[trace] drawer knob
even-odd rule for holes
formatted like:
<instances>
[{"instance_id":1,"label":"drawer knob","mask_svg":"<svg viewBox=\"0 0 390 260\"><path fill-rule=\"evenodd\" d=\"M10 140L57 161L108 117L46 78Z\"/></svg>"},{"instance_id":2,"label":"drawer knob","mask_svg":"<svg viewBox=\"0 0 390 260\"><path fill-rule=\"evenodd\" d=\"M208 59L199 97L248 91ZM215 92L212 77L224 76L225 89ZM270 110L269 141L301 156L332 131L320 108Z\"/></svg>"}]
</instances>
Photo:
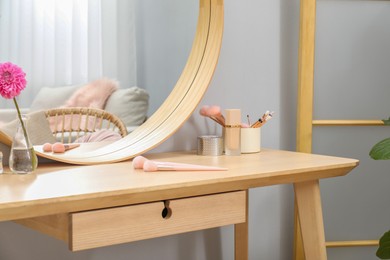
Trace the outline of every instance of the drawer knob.
<instances>
[{"instance_id":1,"label":"drawer knob","mask_svg":"<svg viewBox=\"0 0 390 260\"><path fill-rule=\"evenodd\" d=\"M163 209L161 214L164 219L169 219L171 217L172 213L172 211L170 207L169 206L169 201L164 201L164 209Z\"/></svg>"}]
</instances>

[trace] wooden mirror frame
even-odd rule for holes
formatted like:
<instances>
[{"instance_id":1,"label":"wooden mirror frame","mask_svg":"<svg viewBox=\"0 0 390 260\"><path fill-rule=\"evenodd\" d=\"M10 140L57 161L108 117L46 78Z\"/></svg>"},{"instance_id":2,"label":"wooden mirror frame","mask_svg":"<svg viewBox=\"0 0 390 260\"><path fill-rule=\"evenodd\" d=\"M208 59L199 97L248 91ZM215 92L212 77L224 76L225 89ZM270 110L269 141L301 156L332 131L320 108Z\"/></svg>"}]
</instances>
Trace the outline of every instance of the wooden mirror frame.
<instances>
[{"instance_id":1,"label":"wooden mirror frame","mask_svg":"<svg viewBox=\"0 0 390 260\"><path fill-rule=\"evenodd\" d=\"M131 159L154 148L169 138L172 134L178 130L191 115L199 103L208 87L217 64L221 46L222 40L224 16L224 7L223 0L199 0L199 14L196 32L192 48L185 67L173 90L165 101L155 113L143 124L127 136L120 140L98 148L93 146L93 143L83 145L92 147L89 151L77 153L54 154L48 153L43 153L41 147L35 147L38 155L53 160L67 163L84 165L117 162Z\"/></svg>"}]
</instances>

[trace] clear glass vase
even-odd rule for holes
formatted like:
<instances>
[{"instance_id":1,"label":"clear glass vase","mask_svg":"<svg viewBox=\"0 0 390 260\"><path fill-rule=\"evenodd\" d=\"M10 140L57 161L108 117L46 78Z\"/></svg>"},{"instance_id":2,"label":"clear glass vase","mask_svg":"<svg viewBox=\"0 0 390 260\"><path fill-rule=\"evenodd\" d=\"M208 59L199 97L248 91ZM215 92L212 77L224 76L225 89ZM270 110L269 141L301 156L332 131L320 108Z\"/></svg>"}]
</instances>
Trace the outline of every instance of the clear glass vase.
<instances>
[{"instance_id":1,"label":"clear glass vase","mask_svg":"<svg viewBox=\"0 0 390 260\"><path fill-rule=\"evenodd\" d=\"M9 167L12 172L18 174L25 174L32 173L37 167L38 163L37 157L34 150L29 138L28 139L27 126L27 117L24 115L21 116L23 123L24 129L20 121L15 134L14 135L9 158Z\"/></svg>"}]
</instances>

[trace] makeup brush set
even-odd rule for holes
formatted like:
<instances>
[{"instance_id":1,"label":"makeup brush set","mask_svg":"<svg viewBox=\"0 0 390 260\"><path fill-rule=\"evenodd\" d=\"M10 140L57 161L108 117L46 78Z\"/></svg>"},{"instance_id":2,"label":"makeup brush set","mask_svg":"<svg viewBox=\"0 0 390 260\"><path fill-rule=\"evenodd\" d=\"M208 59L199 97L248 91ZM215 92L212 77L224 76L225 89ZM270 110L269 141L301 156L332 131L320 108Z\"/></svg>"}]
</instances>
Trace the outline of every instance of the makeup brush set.
<instances>
[{"instance_id":1,"label":"makeup brush set","mask_svg":"<svg viewBox=\"0 0 390 260\"><path fill-rule=\"evenodd\" d=\"M225 155L239 155L242 153L251 153L260 152L260 134L261 136L260 128L273 117L274 112L266 111L257 121L252 124L249 119L249 115L247 115L248 123L242 123L241 118L241 113L240 109L225 109L225 117L221 112L221 108L215 105L211 106L204 105L199 111L200 115L209 118L222 126L223 129L221 138L223 142L223 151L219 154L212 154L206 151L214 151L219 149L215 147L215 143L208 146L202 145L201 147L198 140L198 155L222 155L224 151ZM198 138L204 139L208 136L203 136Z\"/></svg>"},{"instance_id":2,"label":"makeup brush set","mask_svg":"<svg viewBox=\"0 0 390 260\"><path fill-rule=\"evenodd\" d=\"M211 119L217 123L224 127L226 126L225 119L221 112L221 108L220 107L215 105L211 106L205 105L199 111L200 115ZM242 128L246 128L250 127L253 128L257 128L262 126L273 117L274 112L273 111L271 112L267 110L255 123L251 124L249 119L249 115L247 115L248 120L248 124L244 123L240 123Z\"/></svg>"},{"instance_id":3,"label":"makeup brush set","mask_svg":"<svg viewBox=\"0 0 390 260\"><path fill-rule=\"evenodd\" d=\"M240 109L225 109L224 113L224 117L219 106L214 105L212 106L203 106L199 111L200 115L204 117L209 118L223 127L222 136L214 135L204 135L198 137L198 154L201 155L213 156L225 154L226 155L239 155L242 153L253 153L260 152L260 130L263 125L273 117L274 112L267 111L255 122L252 125L249 120L249 116L247 116L248 120L247 124L241 122L241 113ZM138 156L133 159L132 164L134 169L141 169L146 172L165 171L226 171L226 168L191 164L169 162L165 162L149 160L142 156Z\"/></svg>"}]
</instances>

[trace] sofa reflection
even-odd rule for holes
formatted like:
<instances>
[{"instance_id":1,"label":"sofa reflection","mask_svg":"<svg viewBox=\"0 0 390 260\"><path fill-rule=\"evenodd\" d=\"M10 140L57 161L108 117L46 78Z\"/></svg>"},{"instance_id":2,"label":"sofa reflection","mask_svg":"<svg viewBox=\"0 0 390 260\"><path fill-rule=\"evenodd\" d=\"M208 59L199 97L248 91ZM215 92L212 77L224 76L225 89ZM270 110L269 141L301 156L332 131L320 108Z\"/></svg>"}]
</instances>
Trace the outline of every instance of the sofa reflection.
<instances>
[{"instance_id":1,"label":"sofa reflection","mask_svg":"<svg viewBox=\"0 0 390 260\"><path fill-rule=\"evenodd\" d=\"M31 142L35 145L42 145L46 143L63 142L61 143L84 142L94 142L113 141L123 137L146 121L149 103L149 95L146 90L138 87L120 88L118 83L114 80L103 78L84 85L79 85L59 87L43 87L35 98L30 108L22 108L21 113L28 115L27 129ZM6 162L11 140L17 126L18 122L15 109L0 109L0 130L7 140L0 140L0 150L5 154L4 158Z\"/></svg>"}]
</instances>

